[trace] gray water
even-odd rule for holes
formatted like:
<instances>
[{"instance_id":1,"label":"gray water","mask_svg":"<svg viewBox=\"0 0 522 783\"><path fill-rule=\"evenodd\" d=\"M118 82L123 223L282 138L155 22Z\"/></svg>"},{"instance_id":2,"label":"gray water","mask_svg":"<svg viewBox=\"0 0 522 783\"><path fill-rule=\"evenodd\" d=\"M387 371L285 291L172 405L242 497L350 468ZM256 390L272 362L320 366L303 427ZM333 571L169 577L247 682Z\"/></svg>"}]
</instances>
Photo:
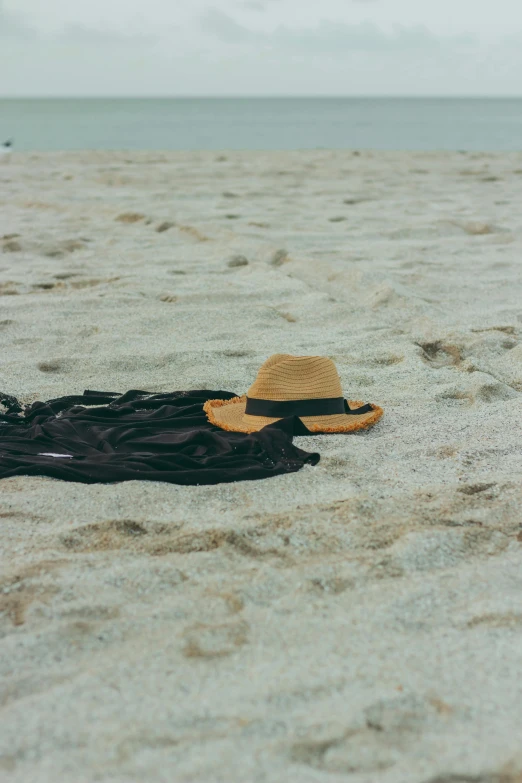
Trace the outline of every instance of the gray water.
<instances>
[{"instance_id":1,"label":"gray water","mask_svg":"<svg viewBox=\"0 0 522 783\"><path fill-rule=\"evenodd\" d=\"M0 99L0 139L14 137L16 150L132 149L157 150L231 149L242 150L306 149L451 150L509 151L522 149L522 99L341 98L177 98L159 99Z\"/></svg>"}]
</instances>

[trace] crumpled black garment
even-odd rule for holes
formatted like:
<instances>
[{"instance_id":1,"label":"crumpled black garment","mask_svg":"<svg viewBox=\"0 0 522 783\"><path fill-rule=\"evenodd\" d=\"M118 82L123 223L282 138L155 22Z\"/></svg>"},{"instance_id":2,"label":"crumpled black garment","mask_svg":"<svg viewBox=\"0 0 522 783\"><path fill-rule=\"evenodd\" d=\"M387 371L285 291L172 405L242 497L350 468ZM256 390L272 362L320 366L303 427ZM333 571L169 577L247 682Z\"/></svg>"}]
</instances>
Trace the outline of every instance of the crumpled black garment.
<instances>
[{"instance_id":1,"label":"crumpled black garment","mask_svg":"<svg viewBox=\"0 0 522 783\"><path fill-rule=\"evenodd\" d=\"M82 395L62 397L45 402L36 402L24 407L13 397L0 395L6 413L0 413L0 478L22 475L36 475L86 483L151 480L190 485L260 479L297 471L305 464L317 464L320 455L303 451L293 445L293 434L310 434L297 417L283 419L252 434L235 433L222 430L208 422L202 406L209 399L230 399L236 395L230 392L201 390L154 394L133 389L123 394L87 390Z\"/></svg>"}]
</instances>

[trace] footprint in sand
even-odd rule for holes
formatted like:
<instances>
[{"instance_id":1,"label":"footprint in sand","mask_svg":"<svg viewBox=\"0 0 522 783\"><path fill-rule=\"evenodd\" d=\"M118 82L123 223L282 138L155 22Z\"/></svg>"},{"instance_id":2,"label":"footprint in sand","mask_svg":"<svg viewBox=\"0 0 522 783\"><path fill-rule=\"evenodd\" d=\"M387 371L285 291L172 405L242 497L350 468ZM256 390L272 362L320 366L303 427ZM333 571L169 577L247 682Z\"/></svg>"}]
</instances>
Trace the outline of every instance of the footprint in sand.
<instances>
[{"instance_id":1,"label":"footprint in sand","mask_svg":"<svg viewBox=\"0 0 522 783\"><path fill-rule=\"evenodd\" d=\"M39 283L32 285L32 289L36 291L43 291L57 289L63 289L66 285L62 282L47 282L43 283Z\"/></svg>"},{"instance_id":2,"label":"footprint in sand","mask_svg":"<svg viewBox=\"0 0 522 783\"><path fill-rule=\"evenodd\" d=\"M22 251L22 246L17 240L13 239L3 243L3 253L13 253Z\"/></svg>"},{"instance_id":3,"label":"footprint in sand","mask_svg":"<svg viewBox=\"0 0 522 783\"><path fill-rule=\"evenodd\" d=\"M487 222L473 221L463 223L455 220L446 221L446 225L454 226L470 236L478 236L489 235L498 232L502 232L506 230Z\"/></svg>"},{"instance_id":4,"label":"footprint in sand","mask_svg":"<svg viewBox=\"0 0 522 783\"><path fill-rule=\"evenodd\" d=\"M276 309L276 312L285 320L290 323L296 323L298 319L290 313L285 311L280 311Z\"/></svg>"},{"instance_id":5,"label":"footprint in sand","mask_svg":"<svg viewBox=\"0 0 522 783\"><path fill-rule=\"evenodd\" d=\"M127 548L136 538L147 535L147 530L140 524L132 520L110 520L110 521L82 526L60 537L60 542L66 549L76 552L84 552Z\"/></svg>"},{"instance_id":6,"label":"footprint in sand","mask_svg":"<svg viewBox=\"0 0 522 783\"><path fill-rule=\"evenodd\" d=\"M160 301L168 303L174 303L178 301L178 296L171 294L164 294L159 297Z\"/></svg>"},{"instance_id":7,"label":"footprint in sand","mask_svg":"<svg viewBox=\"0 0 522 783\"><path fill-rule=\"evenodd\" d=\"M45 576L66 565L69 561L63 560L44 560L19 569L9 577L0 583L0 615L4 612L14 626L21 625L25 622L25 615L28 608L33 602L39 601L44 603L58 590L54 586L42 585L38 583L38 577Z\"/></svg>"},{"instance_id":8,"label":"footprint in sand","mask_svg":"<svg viewBox=\"0 0 522 783\"><path fill-rule=\"evenodd\" d=\"M281 266L289 260L289 255L287 250L283 249L279 249L274 252L269 263L273 266Z\"/></svg>"},{"instance_id":9,"label":"footprint in sand","mask_svg":"<svg viewBox=\"0 0 522 783\"><path fill-rule=\"evenodd\" d=\"M309 736L292 745L289 758L295 763L336 774L376 773L390 768L402 759L404 753L417 741L421 728L428 723L439 723L452 714L453 708L440 699L423 699L412 695L375 703L367 708L354 725L344 728L340 726L321 726L309 729Z\"/></svg>"},{"instance_id":10,"label":"footprint in sand","mask_svg":"<svg viewBox=\"0 0 522 783\"><path fill-rule=\"evenodd\" d=\"M248 259L243 255L238 254L231 257L227 264L228 268L234 268L238 267L247 266L249 263Z\"/></svg>"},{"instance_id":11,"label":"footprint in sand","mask_svg":"<svg viewBox=\"0 0 522 783\"><path fill-rule=\"evenodd\" d=\"M493 613L477 616L473 618L466 623L466 628L476 628L480 627L493 628L497 628L522 629L522 614L518 613L509 612L507 613Z\"/></svg>"},{"instance_id":12,"label":"footprint in sand","mask_svg":"<svg viewBox=\"0 0 522 783\"><path fill-rule=\"evenodd\" d=\"M203 242L209 241L209 237L205 235L193 226L187 225L181 225L183 226L178 226L178 230L182 233L186 235L190 236L198 241Z\"/></svg>"},{"instance_id":13,"label":"footprint in sand","mask_svg":"<svg viewBox=\"0 0 522 783\"><path fill-rule=\"evenodd\" d=\"M79 240L67 240L54 247L44 251L43 255L50 258L62 258L69 254L86 248L86 242Z\"/></svg>"},{"instance_id":14,"label":"footprint in sand","mask_svg":"<svg viewBox=\"0 0 522 783\"><path fill-rule=\"evenodd\" d=\"M168 231L170 228L175 227L175 223L171 221L166 221L159 224L156 228L156 232L161 233Z\"/></svg>"},{"instance_id":15,"label":"footprint in sand","mask_svg":"<svg viewBox=\"0 0 522 783\"><path fill-rule=\"evenodd\" d=\"M146 216L143 214L135 212L127 212L119 215L115 218L115 221L127 224L133 224L145 220Z\"/></svg>"},{"instance_id":16,"label":"footprint in sand","mask_svg":"<svg viewBox=\"0 0 522 783\"><path fill-rule=\"evenodd\" d=\"M56 359L43 362L40 362L37 366L40 371L46 373L55 373L66 372L68 368L69 363L69 359Z\"/></svg>"},{"instance_id":17,"label":"footprint in sand","mask_svg":"<svg viewBox=\"0 0 522 783\"><path fill-rule=\"evenodd\" d=\"M475 395L477 400L487 403L493 403L499 401L503 401L512 399L518 396L516 391L506 384L499 382L494 382L492 383L486 383L479 385L475 391Z\"/></svg>"},{"instance_id":18,"label":"footprint in sand","mask_svg":"<svg viewBox=\"0 0 522 783\"><path fill-rule=\"evenodd\" d=\"M462 360L461 349L456 345L449 343L445 343L442 341L433 341L435 342L416 343L422 350L422 360L434 368L439 368L458 365Z\"/></svg>"},{"instance_id":19,"label":"footprint in sand","mask_svg":"<svg viewBox=\"0 0 522 783\"><path fill-rule=\"evenodd\" d=\"M495 482L491 483L486 483L470 485L466 485L458 488L457 492L470 496L479 494L488 490L496 486Z\"/></svg>"},{"instance_id":20,"label":"footprint in sand","mask_svg":"<svg viewBox=\"0 0 522 783\"><path fill-rule=\"evenodd\" d=\"M213 658L231 655L247 643L249 627L245 621L216 625L197 624L185 630L184 639L183 655L188 658Z\"/></svg>"},{"instance_id":21,"label":"footprint in sand","mask_svg":"<svg viewBox=\"0 0 522 783\"><path fill-rule=\"evenodd\" d=\"M0 296L6 296L17 295L20 293L17 286L20 285L15 281L7 281L0 284Z\"/></svg>"}]
</instances>

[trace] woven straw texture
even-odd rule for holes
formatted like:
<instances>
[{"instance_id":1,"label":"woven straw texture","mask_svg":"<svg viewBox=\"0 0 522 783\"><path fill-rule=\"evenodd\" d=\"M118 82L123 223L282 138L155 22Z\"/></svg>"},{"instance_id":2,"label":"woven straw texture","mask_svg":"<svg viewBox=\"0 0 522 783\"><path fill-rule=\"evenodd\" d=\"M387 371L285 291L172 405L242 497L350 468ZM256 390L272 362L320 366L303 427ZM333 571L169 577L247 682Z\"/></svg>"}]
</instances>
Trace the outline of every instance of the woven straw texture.
<instances>
[{"instance_id":1,"label":"woven straw texture","mask_svg":"<svg viewBox=\"0 0 522 783\"><path fill-rule=\"evenodd\" d=\"M294 356L283 354L276 354L267 359L260 369L256 379L245 396L226 401L220 400L211 400L205 403L204 409L210 422L223 429L247 433L257 431L279 419L244 414L247 397L275 401L283 401L343 397L340 379L333 361L324 357L312 356ZM311 432L348 432L367 428L379 420L383 414L383 410L372 403L372 411L359 415L341 414L301 417L304 424ZM364 403L350 400L349 404L351 408L361 407Z\"/></svg>"}]
</instances>

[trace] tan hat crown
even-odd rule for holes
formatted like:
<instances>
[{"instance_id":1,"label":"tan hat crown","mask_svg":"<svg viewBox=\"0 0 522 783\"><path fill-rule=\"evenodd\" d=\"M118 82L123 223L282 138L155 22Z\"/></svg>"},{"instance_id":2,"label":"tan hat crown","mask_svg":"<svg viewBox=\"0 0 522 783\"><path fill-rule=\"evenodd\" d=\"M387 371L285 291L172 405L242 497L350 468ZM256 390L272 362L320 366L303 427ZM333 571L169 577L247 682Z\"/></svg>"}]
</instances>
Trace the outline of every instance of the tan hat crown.
<instances>
[{"instance_id":1,"label":"tan hat crown","mask_svg":"<svg viewBox=\"0 0 522 783\"><path fill-rule=\"evenodd\" d=\"M327 358L318 356L295 356L283 354L272 355L260 368L257 377L246 394L250 398L279 401L301 400L342 397L342 389L340 379L333 361Z\"/></svg>"},{"instance_id":2,"label":"tan hat crown","mask_svg":"<svg viewBox=\"0 0 522 783\"><path fill-rule=\"evenodd\" d=\"M256 378L246 395L226 400L206 400L204 410L211 423L225 430L248 433L257 431L285 417L297 417L309 432L349 432L369 427L381 418L384 410L372 403L364 404L357 400L345 400L341 383L335 364L331 359L319 356L294 356L286 354L275 354L265 361L259 370Z\"/></svg>"}]
</instances>

